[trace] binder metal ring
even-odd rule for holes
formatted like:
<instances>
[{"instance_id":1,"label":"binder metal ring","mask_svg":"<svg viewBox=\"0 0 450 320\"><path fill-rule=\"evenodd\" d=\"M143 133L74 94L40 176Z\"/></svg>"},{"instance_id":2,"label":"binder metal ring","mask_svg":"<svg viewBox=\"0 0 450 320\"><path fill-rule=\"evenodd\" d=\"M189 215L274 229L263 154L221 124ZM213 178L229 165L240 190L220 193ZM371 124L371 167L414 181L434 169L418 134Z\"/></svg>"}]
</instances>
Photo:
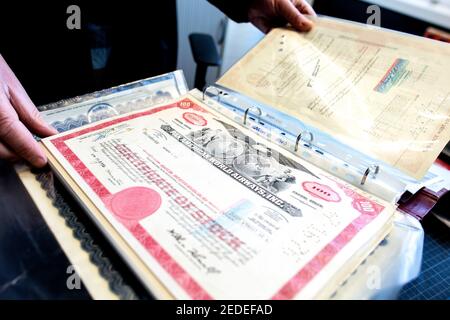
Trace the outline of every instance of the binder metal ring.
<instances>
[{"instance_id":1,"label":"binder metal ring","mask_svg":"<svg viewBox=\"0 0 450 320\"><path fill-rule=\"evenodd\" d=\"M311 143L313 140L313 135L312 133L308 131L303 131L305 132L302 132L297 136L294 150L296 153L298 150L300 141L304 133L308 134L310 135L310 139L309 142Z\"/></svg>"},{"instance_id":2,"label":"binder metal ring","mask_svg":"<svg viewBox=\"0 0 450 320\"><path fill-rule=\"evenodd\" d=\"M217 92L218 93L214 95L217 97L218 102L220 102L220 93L221 93L219 89L213 86L206 86L203 91L202 98L203 101L205 101L205 97L206 93L208 90L208 89L212 88L216 90Z\"/></svg>"},{"instance_id":3,"label":"binder metal ring","mask_svg":"<svg viewBox=\"0 0 450 320\"><path fill-rule=\"evenodd\" d=\"M250 107L245 110L244 115L243 124L246 125L247 121L248 114L251 108L252 109L256 109L258 112L258 116L259 118L262 114L262 112L260 108L258 107Z\"/></svg>"},{"instance_id":4,"label":"binder metal ring","mask_svg":"<svg viewBox=\"0 0 450 320\"><path fill-rule=\"evenodd\" d=\"M378 174L379 170L379 166L377 165L370 165L365 171L361 180L360 184L363 185L364 185L367 179L367 178L372 171L373 177L374 177Z\"/></svg>"}]
</instances>

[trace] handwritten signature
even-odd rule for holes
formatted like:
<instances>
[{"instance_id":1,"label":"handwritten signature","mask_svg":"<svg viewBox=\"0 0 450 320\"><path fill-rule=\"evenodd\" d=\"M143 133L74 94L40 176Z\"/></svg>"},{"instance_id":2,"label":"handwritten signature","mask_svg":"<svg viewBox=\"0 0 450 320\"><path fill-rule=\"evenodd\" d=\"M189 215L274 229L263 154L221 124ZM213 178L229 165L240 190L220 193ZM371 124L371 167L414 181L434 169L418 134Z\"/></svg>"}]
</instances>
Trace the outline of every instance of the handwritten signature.
<instances>
[{"instance_id":1,"label":"handwritten signature","mask_svg":"<svg viewBox=\"0 0 450 320\"><path fill-rule=\"evenodd\" d=\"M185 248L187 253L197 262L197 264L209 274L217 274L222 272L214 266L210 266L206 264L207 257L196 249L195 248L187 249L186 247L185 240L187 239L174 229L170 229L172 230L168 230L169 235L183 248Z\"/></svg>"}]
</instances>

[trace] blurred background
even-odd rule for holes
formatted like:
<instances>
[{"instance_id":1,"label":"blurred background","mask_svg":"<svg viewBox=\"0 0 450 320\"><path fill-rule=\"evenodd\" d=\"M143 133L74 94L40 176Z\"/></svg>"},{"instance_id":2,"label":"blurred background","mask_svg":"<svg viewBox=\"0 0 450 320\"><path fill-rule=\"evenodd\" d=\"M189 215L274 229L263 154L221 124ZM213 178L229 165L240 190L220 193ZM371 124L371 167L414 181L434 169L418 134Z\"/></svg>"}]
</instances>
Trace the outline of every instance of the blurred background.
<instances>
[{"instance_id":1,"label":"blurred background","mask_svg":"<svg viewBox=\"0 0 450 320\"><path fill-rule=\"evenodd\" d=\"M206 0L129 1L118 4L103 0L89 1L63 0L57 1L44 0L25 4L21 1L10 1L3 3L0 13L0 52L16 74L35 103L39 105L180 69L184 71L189 88L202 87L205 83L212 83L262 38L263 34L249 23L237 24ZM450 0L310 0L317 13L365 23L373 12L368 12L368 6L375 5L380 7L381 26L422 36L426 35L448 41L450 26ZM79 6L81 14L81 29L69 30L65 23L68 18L67 8L74 4ZM230 1L230 8L224 7L225 11L236 11L241 5ZM199 81L195 83L196 70L200 65L201 69L198 75ZM193 33L198 36L189 38Z\"/></svg>"},{"instance_id":2,"label":"blurred background","mask_svg":"<svg viewBox=\"0 0 450 320\"><path fill-rule=\"evenodd\" d=\"M264 35L249 23L238 24L229 19L221 12L205 0L177 0L177 9L179 30L178 31L178 41L179 49L177 67L184 70L189 87L194 87L195 65L189 44L188 35L195 32L206 33L214 38L222 63L220 67L209 67L206 81L211 84L261 39ZM379 5L381 12L381 26L392 29L422 36L426 34L430 27L445 32L450 31L450 0L374 0L370 1L354 0L310 0L317 13L365 23L370 15L366 9L371 5Z\"/></svg>"}]
</instances>

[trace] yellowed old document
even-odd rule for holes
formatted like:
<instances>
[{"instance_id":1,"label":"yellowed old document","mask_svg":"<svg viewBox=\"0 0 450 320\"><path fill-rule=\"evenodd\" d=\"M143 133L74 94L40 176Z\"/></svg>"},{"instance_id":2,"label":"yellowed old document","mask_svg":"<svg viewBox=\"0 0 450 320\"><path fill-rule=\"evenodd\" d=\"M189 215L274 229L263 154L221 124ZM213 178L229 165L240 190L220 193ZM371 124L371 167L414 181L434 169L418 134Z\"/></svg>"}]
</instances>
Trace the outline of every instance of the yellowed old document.
<instances>
[{"instance_id":1,"label":"yellowed old document","mask_svg":"<svg viewBox=\"0 0 450 320\"><path fill-rule=\"evenodd\" d=\"M327 18L318 18L314 29L308 33L299 33L289 29L274 29L251 51L222 77L218 83L296 117L310 125L375 158L396 167L414 178L422 177L448 141L450 136L450 45L435 41Z\"/></svg>"}]
</instances>

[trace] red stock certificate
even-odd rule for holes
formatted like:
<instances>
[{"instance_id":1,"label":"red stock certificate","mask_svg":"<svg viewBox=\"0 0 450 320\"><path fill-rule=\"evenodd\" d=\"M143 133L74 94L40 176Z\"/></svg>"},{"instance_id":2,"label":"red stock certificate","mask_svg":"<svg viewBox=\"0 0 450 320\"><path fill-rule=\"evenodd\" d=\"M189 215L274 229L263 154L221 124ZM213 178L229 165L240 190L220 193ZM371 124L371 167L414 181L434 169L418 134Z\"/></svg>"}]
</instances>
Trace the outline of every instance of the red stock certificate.
<instances>
[{"instance_id":1,"label":"red stock certificate","mask_svg":"<svg viewBox=\"0 0 450 320\"><path fill-rule=\"evenodd\" d=\"M382 233L392 214L393 208L385 203L346 184L280 149L229 120L225 120L189 95L172 103L117 117L42 140L47 149L125 241L175 298L204 299L273 299L314 298L348 269L350 261L357 262L361 259L361 251Z\"/></svg>"}]
</instances>

